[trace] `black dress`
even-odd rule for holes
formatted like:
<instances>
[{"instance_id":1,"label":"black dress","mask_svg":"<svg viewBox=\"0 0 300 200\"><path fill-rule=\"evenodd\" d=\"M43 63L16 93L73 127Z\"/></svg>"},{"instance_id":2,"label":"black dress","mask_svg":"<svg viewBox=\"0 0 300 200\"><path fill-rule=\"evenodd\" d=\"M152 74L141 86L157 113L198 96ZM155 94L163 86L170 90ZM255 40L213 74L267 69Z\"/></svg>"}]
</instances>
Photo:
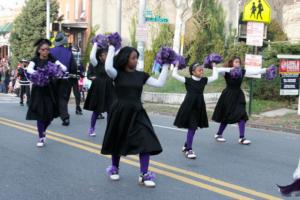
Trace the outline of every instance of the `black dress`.
<instances>
[{"instance_id":1,"label":"black dress","mask_svg":"<svg viewBox=\"0 0 300 200\"><path fill-rule=\"evenodd\" d=\"M191 78L185 78L185 85L187 92L187 93L183 102L180 107L174 122L174 125L178 127L178 128L197 129L197 127L203 128L207 128L208 126L208 120L206 110L206 104L205 104L203 92L208 80L206 76L205 78L201 78L201 80L200 81L196 81Z\"/></svg>"},{"instance_id":2,"label":"black dress","mask_svg":"<svg viewBox=\"0 0 300 200\"><path fill-rule=\"evenodd\" d=\"M32 85L31 96L29 103L28 111L27 114L26 119L29 120L36 120L51 121L55 118L58 117L58 96L57 91L54 89L57 88L57 81L55 80L51 80L48 85L44 86ZM41 60L41 59L37 57L31 60L35 63L34 69L36 70L38 68L42 68L47 65L48 61L55 63L55 59L51 57L50 56L48 60Z\"/></svg>"},{"instance_id":3,"label":"black dress","mask_svg":"<svg viewBox=\"0 0 300 200\"><path fill-rule=\"evenodd\" d=\"M116 98L113 104L112 104L104 138L101 153L104 154L123 155L123 156L141 153L148 153L151 155L155 155L162 152L162 148L153 128L149 118L141 103L141 97L143 86L149 77L147 73L138 71L132 72L118 71L118 75L114 81L115 85Z\"/></svg>"},{"instance_id":4,"label":"black dress","mask_svg":"<svg viewBox=\"0 0 300 200\"><path fill-rule=\"evenodd\" d=\"M86 100L84 105L84 109L87 110L94 111L100 114L101 113L109 111L109 109L111 105L113 100L114 92L113 81L110 79L105 70L104 64L99 62L97 66L95 68L91 65L89 66L88 77L89 78L93 76L97 77L95 78L97 79L93 80L90 88L88 92Z\"/></svg>"},{"instance_id":5,"label":"black dress","mask_svg":"<svg viewBox=\"0 0 300 200\"><path fill-rule=\"evenodd\" d=\"M239 122L240 120L244 120L246 121L248 120L248 116L246 110L246 101L245 96L241 88L241 86L243 79L245 75L245 71L243 68L242 72L242 76L239 78L235 78L231 77L230 73L225 73L224 77L226 82L226 87L223 91L219 99L212 117L213 120L219 123L222 123L231 124Z\"/></svg>"}]
</instances>

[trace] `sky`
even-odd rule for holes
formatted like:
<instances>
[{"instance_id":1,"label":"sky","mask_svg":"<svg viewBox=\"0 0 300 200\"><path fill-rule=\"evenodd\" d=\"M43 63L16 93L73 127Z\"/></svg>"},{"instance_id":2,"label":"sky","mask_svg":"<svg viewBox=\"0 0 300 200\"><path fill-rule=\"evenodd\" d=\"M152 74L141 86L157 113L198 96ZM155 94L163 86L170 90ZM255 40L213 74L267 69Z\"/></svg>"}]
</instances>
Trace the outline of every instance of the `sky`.
<instances>
[{"instance_id":1,"label":"sky","mask_svg":"<svg viewBox=\"0 0 300 200\"><path fill-rule=\"evenodd\" d=\"M0 17L6 16L10 15L11 11L12 10L16 8L17 7L21 7L23 4L24 6L25 0L0 0Z\"/></svg>"}]
</instances>

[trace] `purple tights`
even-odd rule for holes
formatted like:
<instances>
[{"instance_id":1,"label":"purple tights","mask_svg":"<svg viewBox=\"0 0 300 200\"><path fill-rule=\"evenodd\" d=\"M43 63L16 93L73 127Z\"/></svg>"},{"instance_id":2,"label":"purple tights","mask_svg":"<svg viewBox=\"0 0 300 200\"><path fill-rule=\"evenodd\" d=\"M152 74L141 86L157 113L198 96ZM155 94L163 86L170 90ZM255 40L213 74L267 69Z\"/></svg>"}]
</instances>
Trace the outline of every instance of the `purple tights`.
<instances>
[{"instance_id":1,"label":"purple tights","mask_svg":"<svg viewBox=\"0 0 300 200\"><path fill-rule=\"evenodd\" d=\"M140 164L140 171L142 174L146 174L148 172L150 157L151 156L147 153L141 153L139 154ZM119 168L120 156L116 155L112 155L112 165L118 168Z\"/></svg>"},{"instance_id":2,"label":"purple tights","mask_svg":"<svg viewBox=\"0 0 300 200\"><path fill-rule=\"evenodd\" d=\"M39 136L39 138L41 138L45 137L45 134L46 130L51 123L51 121L47 121L37 120L37 128Z\"/></svg>"},{"instance_id":3,"label":"purple tights","mask_svg":"<svg viewBox=\"0 0 300 200\"><path fill-rule=\"evenodd\" d=\"M238 122L239 128L240 138L244 138L245 132L245 128L246 122L245 120L241 120ZM223 135L223 133L225 129L227 126L227 124L225 123L221 123L219 127L219 129L217 135Z\"/></svg>"}]
</instances>

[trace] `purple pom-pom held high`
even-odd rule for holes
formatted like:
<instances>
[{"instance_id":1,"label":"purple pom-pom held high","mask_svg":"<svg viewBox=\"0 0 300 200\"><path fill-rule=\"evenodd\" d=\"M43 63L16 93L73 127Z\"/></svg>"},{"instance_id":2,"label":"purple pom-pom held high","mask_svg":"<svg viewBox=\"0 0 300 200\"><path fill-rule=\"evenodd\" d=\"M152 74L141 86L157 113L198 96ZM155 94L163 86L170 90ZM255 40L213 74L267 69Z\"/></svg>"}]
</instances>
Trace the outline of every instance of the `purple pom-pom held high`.
<instances>
[{"instance_id":1,"label":"purple pom-pom held high","mask_svg":"<svg viewBox=\"0 0 300 200\"><path fill-rule=\"evenodd\" d=\"M162 47L157 54L156 57L155 61L161 65L166 64L175 64L176 62L177 55L171 48L167 47Z\"/></svg>"},{"instance_id":2,"label":"purple pom-pom held high","mask_svg":"<svg viewBox=\"0 0 300 200\"><path fill-rule=\"evenodd\" d=\"M92 44L96 43L98 47L99 48L103 49L107 49L108 47L108 40L107 36L100 34L99 34L92 39Z\"/></svg>"},{"instance_id":3,"label":"purple pom-pom held high","mask_svg":"<svg viewBox=\"0 0 300 200\"><path fill-rule=\"evenodd\" d=\"M207 69L208 68L212 69L212 63L214 63L218 64L222 62L223 60L223 59L219 54L213 53L208 55L204 58L204 65Z\"/></svg>"},{"instance_id":4,"label":"purple pom-pom held high","mask_svg":"<svg viewBox=\"0 0 300 200\"><path fill-rule=\"evenodd\" d=\"M178 69L181 70L185 68L186 68L186 62L184 57L180 55L177 55L177 57L175 61L176 64L174 65L178 65Z\"/></svg>"},{"instance_id":5,"label":"purple pom-pom held high","mask_svg":"<svg viewBox=\"0 0 300 200\"><path fill-rule=\"evenodd\" d=\"M120 34L116 32L114 33L113 33L109 35L107 36L109 37L107 37L110 44L114 46L116 50L120 49L121 48L121 44L122 40L120 35L118 35Z\"/></svg>"}]
</instances>

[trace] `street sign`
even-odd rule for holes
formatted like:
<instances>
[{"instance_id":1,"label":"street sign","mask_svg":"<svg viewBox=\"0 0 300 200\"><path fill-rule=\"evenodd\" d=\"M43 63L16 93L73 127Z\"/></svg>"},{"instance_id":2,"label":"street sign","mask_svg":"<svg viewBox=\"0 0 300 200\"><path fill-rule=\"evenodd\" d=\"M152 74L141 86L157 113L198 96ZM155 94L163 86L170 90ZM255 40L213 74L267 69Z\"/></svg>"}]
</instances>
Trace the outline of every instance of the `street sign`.
<instances>
[{"instance_id":1,"label":"street sign","mask_svg":"<svg viewBox=\"0 0 300 200\"><path fill-rule=\"evenodd\" d=\"M136 31L136 41L139 42L146 42L148 37L148 32L147 25L143 24L145 25L138 25Z\"/></svg>"},{"instance_id":2,"label":"street sign","mask_svg":"<svg viewBox=\"0 0 300 200\"><path fill-rule=\"evenodd\" d=\"M299 84L300 64L300 55L280 55L282 54L276 56L280 59L280 65L279 72L283 83L281 85L280 95L294 95L299 94L298 103L298 110L297 114L300 115L300 103Z\"/></svg>"},{"instance_id":3,"label":"street sign","mask_svg":"<svg viewBox=\"0 0 300 200\"><path fill-rule=\"evenodd\" d=\"M154 15L151 10L147 9L144 13L145 21L148 22L164 23L168 23L169 22L168 18L164 18L159 15Z\"/></svg>"},{"instance_id":4,"label":"street sign","mask_svg":"<svg viewBox=\"0 0 300 200\"><path fill-rule=\"evenodd\" d=\"M162 18L161 16L157 15L156 16L150 17L146 17L145 20L147 22L152 22L163 23L167 23L170 21L166 18Z\"/></svg>"},{"instance_id":5,"label":"street sign","mask_svg":"<svg viewBox=\"0 0 300 200\"><path fill-rule=\"evenodd\" d=\"M281 79L280 95L293 95L297 96L299 93L299 74L282 74L280 75Z\"/></svg>"},{"instance_id":6,"label":"street sign","mask_svg":"<svg viewBox=\"0 0 300 200\"><path fill-rule=\"evenodd\" d=\"M252 46L259 46L259 47L263 46L264 30L264 25L263 23L255 22L248 22L247 25L247 31L246 44Z\"/></svg>"},{"instance_id":7,"label":"street sign","mask_svg":"<svg viewBox=\"0 0 300 200\"><path fill-rule=\"evenodd\" d=\"M257 69L261 69L262 65L262 56L260 55L246 54L245 61L245 67L246 71L248 69L254 68ZM246 77L253 78L261 78L261 75L250 75Z\"/></svg>"},{"instance_id":8,"label":"street sign","mask_svg":"<svg viewBox=\"0 0 300 200\"><path fill-rule=\"evenodd\" d=\"M244 8L243 17L243 21L249 21L265 23L269 24L271 20L271 8L269 4L266 0L248 0L245 4Z\"/></svg>"},{"instance_id":9,"label":"street sign","mask_svg":"<svg viewBox=\"0 0 300 200\"><path fill-rule=\"evenodd\" d=\"M281 82L280 95L298 95L299 93L299 82L300 64L300 60L293 60L285 59L281 59L280 62L280 66L279 71L281 79Z\"/></svg>"}]
</instances>

